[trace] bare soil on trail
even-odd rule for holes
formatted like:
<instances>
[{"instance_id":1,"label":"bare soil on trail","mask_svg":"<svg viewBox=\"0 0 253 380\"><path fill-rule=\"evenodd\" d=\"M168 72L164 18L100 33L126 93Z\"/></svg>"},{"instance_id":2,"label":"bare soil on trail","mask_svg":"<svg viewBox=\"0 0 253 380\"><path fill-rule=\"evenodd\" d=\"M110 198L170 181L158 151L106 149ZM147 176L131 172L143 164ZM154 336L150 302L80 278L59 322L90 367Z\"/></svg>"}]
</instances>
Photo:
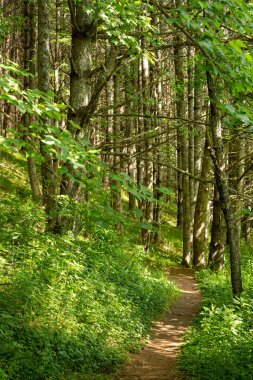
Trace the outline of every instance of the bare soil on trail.
<instances>
[{"instance_id":1,"label":"bare soil on trail","mask_svg":"<svg viewBox=\"0 0 253 380\"><path fill-rule=\"evenodd\" d=\"M177 367L177 362L180 351L180 345L182 344L185 332L199 311L201 302L201 296L194 275L194 271L190 269L176 268L169 268L168 276L178 287L182 293L181 297L171 308L163 320L155 323L153 330L153 338L149 341L144 349L138 354L131 355L131 360L130 365L122 370L117 376L115 380L183 380L187 379L187 375L181 372Z\"/></svg>"}]
</instances>

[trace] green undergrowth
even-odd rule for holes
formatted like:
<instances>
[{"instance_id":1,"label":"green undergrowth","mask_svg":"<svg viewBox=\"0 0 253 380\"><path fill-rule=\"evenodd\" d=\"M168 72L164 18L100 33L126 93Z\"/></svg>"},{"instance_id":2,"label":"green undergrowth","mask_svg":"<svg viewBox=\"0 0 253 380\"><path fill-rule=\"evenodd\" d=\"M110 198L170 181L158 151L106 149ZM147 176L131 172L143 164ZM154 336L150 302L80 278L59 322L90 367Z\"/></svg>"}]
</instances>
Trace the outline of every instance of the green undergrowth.
<instances>
[{"instance_id":1,"label":"green undergrowth","mask_svg":"<svg viewBox=\"0 0 253 380\"><path fill-rule=\"evenodd\" d=\"M24 170L26 170L26 162L25 158L18 154L14 155L0 149L0 197L2 198L9 195L9 194L14 192L19 198L30 196L31 193L29 187L29 183L28 179L26 175L24 175Z\"/></svg>"},{"instance_id":2,"label":"green undergrowth","mask_svg":"<svg viewBox=\"0 0 253 380\"><path fill-rule=\"evenodd\" d=\"M242 269L244 290L240 299L232 299L229 267L227 266L225 272L212 273L208 270L199 272L197 276L203 296L203 308L199 318L190 330L188 334L187 339L182 351L181 362L182 368L189 373L191 379L206 380L219 380L223 379L236 380L248 380L253 379L253 286L252 282L253 268L253 250L244 243L242 244Z\"/></svg>"},{"instance_id":3,"label":"green undergrowth","mask_svg":"<svg viewBox=\"0 0 253 380\"><path fill-rule=\"evenodd\" d=\"M139 352L150 332L151 321L160 316L178 294L173 284L156 268L147 264L146 255L142 247L129 240L127 234L123 237L105 223L97 223L99 219L98 211L90 212L84 221L88 220L88 228L81 228L78 234L67 232L61 236L44 233L45 220L42 208L29 200L26 177L14 180L8 168L15 166L15 174L21 175L23 162L13 160L4 161L5 175L9 182L2 179L0 210L1 215L0 226L1 231L0 254L0 380L43 380L110 379L110 373L117 370L121 364L126 362L128 352Z\"/></svg>"},{"instance_id":4,"label":"green undergrowth","mask_svg":"<svg viewBox=\"0 0 253 380\"><path fill-rule=\"evenodd\" d=\"M172 224L162 224L160 232L160 240L158 244L151 246L149 252L146 253L146 261L150 267L161 270L165 270L169 267L174 266L180 266L182 258L181 256L182 248L182 235L181 231Z\"/></svg>"}]
</instances>

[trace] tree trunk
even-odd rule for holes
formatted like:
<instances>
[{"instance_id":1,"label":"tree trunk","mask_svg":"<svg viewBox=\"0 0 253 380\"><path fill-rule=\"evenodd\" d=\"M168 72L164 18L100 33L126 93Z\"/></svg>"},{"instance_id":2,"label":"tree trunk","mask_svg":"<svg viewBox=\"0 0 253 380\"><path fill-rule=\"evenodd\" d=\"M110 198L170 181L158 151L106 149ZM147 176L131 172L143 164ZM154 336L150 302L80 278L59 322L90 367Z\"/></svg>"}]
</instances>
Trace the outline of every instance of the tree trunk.
<instances>
[{"instance_id":1,"label":"tree trunk","mask_svg":"<svg viewBox=\"0 0 253 380\"><path fill-rule=\"evenodd\" d=\"M33 3L32 5L30 0L24 0L23 7L24 5L24 33L23 37L24 55L23 64L24 70L28 71L35 76L34 64L32 63L35 59L35 39L34 35L36 35L35 9ZM31 156L27 158L28 171L29 179L32 193L32 197L35 202L39 201L41 197L41 194L38 181L36 165L34 160ZM31 146L33 143L32 138L29 134L29 130L31 121L31 116L26 112L22 117L22 123L24 126L24 128L27 132L27 137L29 138ZM34 81L31 76L24 76L24 91L30 88L34 88Z\"/></svg>"},{"instance_id":2,"label":"tree trunk","mask_svg":"<svg viewBox=\"0 0 253 380\"><path fill-rule=\"evenodd\" d=\"M193 176L189 178L189 192L190 214L190 239L191 251L193 248L193 227L194 219L195 197L195 183L194 176L195 172L194 147L194 65L193 67L194 50L191 46L187 46L187 88L188 110L188 115L189 145L188 156L189 162L189 166L188 170Z\"/></svg>"},{"instance_id":3,"label":"tree trunk","mask_svg":"<svg viewBox=\"0 0 253 380\"><path fill-rule=\"evenodd\" d=\"M220 202L219 195L217 188L217 186L214 187L213 204L213 208L211 234L209 253L208 266L213 270L224 270L225 258L226 236L227 238L226 229L226 225Z\"/></svg>"},{"instance_id":4,"label":"tree trunk","mask_svg":"<svg viewBox=\"0 0 253 380\"><path fill-rule=\"evenodd\" d=\"M175 40L176 46L174 49L174 62L176 82L176 115L178 119L184 118L186 106L184 96L184 50L181 46L181 35L178 33ZM183 251L182 264L187 267L190 267L191 257L191 240L190 238L191 228L190 217L191 219L190 207L189 184L189 178L186 174L182 174L182 192L183 232ZM188 172L189 165L188 156L188 132L186 128L179 124L178 125L177 135L178 139L177 145L178 157L178 163L182 165L178 167L183 169L183 171ZM178 194L181 198L180 187L178 187ZM181 207L179 201L177 207Z\"/></svg>"},{"instance_id":5,"label":"tree trunk","mask_svg":"<svg viewBox=\"0 0 253 380\"><path fill-rule=\"evenodd\" d=\"M204 268L206 265L207 239L207 234L209 210L209 201L211 185L210 180L212 169L212 162L208 152L208 141L206 137L202 166L201 179L199 184L194 216L193 237L193 266L197 268Z\"/></svg>"},{"instance_id":6,"label":"tree trunk","mask_svg":"<svg viewBox=\"0 0 253 380\"><path fill-rule=\"evenodd\" d=\"M120 159L119 154L121 150L119 145L120 131L120 120L117 116L113 120L113 164L112 169L115 174L117 174L119 170ZM112 207L119 215L122 211L121 187L121 183L115 179L111 181L111 199ZM114 113L118 114L120 111L120 107L117 105L120 101L121 88L120 87L120 80L116 74L113 78L113 91ZM123 234L124 230L122 224L116 221L115 227Z\"/></svg>"},{"instance_id":7,"label":"tree trunk","mask_svg":"<svg viewBox=\"0 0 253 380\"><path fill-rule=\"evenodd\" d=\"M249 214L252 212L251 197L247 197L243 205L245 209L249 211L250 212L242 216L241 225L242 235L246 242L246 244L250 245L251 241L252 229L252 215ZM251 159L246 159L245 166L245 171L246 175L244 181L244 189L242 189L246 192L250 189L251 189L252 180L253 180L252 172L249 173L249 171L252 166L252 164ZM246 157L251 157L252 145L251 141L246 141L245 144L245 153Z\"/></svg>"},{"instance_id":8,"label":"tree trunk","mask_svg":"<svg viewBox=\"0 0 253 380\"><path fill-rule=\"evenodd\" d=\"M102 65L96 80L94 80L93 60L92 59L96 47L97 25L93 12L89 12L89 8L95 3L90 0L86 0L81 2L77 0L68 0L68 3L71 16L72 35L71 56L70 90L68 120L68 128L76 140L82 131L82 136L89 140L91 129L87 128L90 118L94 112L101 93L107 83L114 73L119 63L117 59L119 51L119 47L112 46L107 53L106 49L105 59ZM61 194L66 194L73 198L77 198L80 193L80 188L71 181L68 175L63 175L61 186ZM74 170L70 164L66 163L66 167L70 174L74 177Z\"/></svg>"},{"instance_id":9,"label":"tree trunk","mask_svg":"<svg viewBox=\"0 0 253 380\"><path fill-rule=\"evenodd\" d=\"M210 100L210 121L212 133L212 143L210 151L214 166L215 179L227 227L228 240L230 251L230 257L231 277L233 296L239 296L242 291L241 264L240 257L240 240L235 215L231 204L228 184L228 180L224 165L224 150L222 138L222 128L220 123L219 110L218 106L219 102L215 82L210 72L207 72L207 79L208 93Z\"/></svg>"},{"instance_id":10,"label":"tree trunk","mask_svg":"<svg viewBox=\"0 0 253 380\"><path fill-rule=\"evenodd\" d=\"M92 55L95 45L95 39L97 27L92 15L87 12L87 7L93 3L89 0L81 2L68 0L71 15L72 25L71 63L70 83L69 114L68 113L69 128L75 137L80 131L74 127L73 123L79 126L81 125L83 116L81 110L88 106L91 97L92 87ZM89 133L86 129L83 134L87 137Z\"/></svg>"},{"instance_id":11,"label":"tree trunk","mask_svg":"<svg viewBox=\"0 0 253 380\"><path fill-rule=\"evenodd\" d=\"M136 106L135 102L131 99L133 92L135 92L137 88L138 72L138 67L135 62L131 62L130 66L125 68L125 104L126 112L133 111L131 112L136 112ZM131 157L134 156L136 152L136 145L134 142L130 142L127 146L127 153L129 158L128 161L128 174L134 181L136 178L136 161ZM128 117L126 121L126 138L130 139L132 134L137 132L137 118ZM129 199L128 204L129 210L132 210L136 208L136 199L133 194L132 195L129 191L128 196Z\"/></svg>"},{"instance_id":12,"label":"tree trunk","mask_svg":"<svg viewBox=\"0 0 253 380\"><path fill-rule=\"evenodd\" d=\"M144 164L144 168L143 185L150 189L152 192L153 186L153 164L149 157L151 149L152 149L150 140L148 134L149 129L150 131L150 121L148 118L144 118L143 122L144 132L144 153L145 159ZM150 107L149 103L150 97L150 65L148 59L144 56L142 59L142 94L143 110L143 114L150 114ZM152 211L153 205L149 200L145 201L143 206L144 212L144 217L145 221L151 224L152 220ZM146 251L148 251L150 242L151 230L143 228L141 233L142 235L142 242L144 246Z\"/></svg>"},{"instance_id":13,"label":"tree trunk","mask_svg":"<svg viewBox=\"0 0 253 380\"><path fill-rule=\"evenodd\" d=\"M38 89L43 92L48 92L50 87L50 62L49 39L50 32L49 29L49 2L45 0L38 0ZM43 160L41 167L42 186L43 196L43 201L47 218L47 223L46 230L53 232L59 232L59 228L57 220L56 181L53 165L53 158L51 154L47 152L47 146L40 140L40 149Z\"/></svg>"},{"instance_id":14,"label":"tree trunk","mask_svg":"<svg viewBox=\"0 0 253 380\"><path fill-rule=\"evenodd\" d=\"M162 155L159 148L157 149L158 144L162 141L160 136L155 139L153 149L153 155L157 161L157 163L154 163L154 172L153 176L154 182L154 197L157 201L154 203L153 214L153 223L156 229L153 237L154 243L158 243L160 238L160 229L161 211L161 206L160 202L162 195L159 189L162 183L162 168L160 164L161 159ZM157 61L154 68L153 73L153 86L152 84L153 91L151 95L152 98L156 99L154 106L154 115L157 116L162 113L162 102L163 96L161 74L161 52L157 52ZM159 134L162 130L159 119L156 116L153 123L155 128Z\"/></svg>"}]
</instances>

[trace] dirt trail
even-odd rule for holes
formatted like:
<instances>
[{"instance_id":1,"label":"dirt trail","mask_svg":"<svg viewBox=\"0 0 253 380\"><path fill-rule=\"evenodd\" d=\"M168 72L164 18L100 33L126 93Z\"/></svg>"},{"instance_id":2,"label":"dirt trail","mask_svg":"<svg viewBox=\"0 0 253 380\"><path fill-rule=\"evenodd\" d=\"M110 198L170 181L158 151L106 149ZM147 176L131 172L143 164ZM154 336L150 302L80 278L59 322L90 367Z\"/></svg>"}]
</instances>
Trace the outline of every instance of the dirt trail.
<instances>
[{"instance_id":1,"label":"dirt trail","mask_svg":"<svg viewBox=\"0 0 253 380\"><path fill-rule=\"evenodd\" d=\"M174 305L168 313L164 320L159 322L155 323L153 331L154 335L140 354L132 355L130 365L126 368L117 376L117 380L186 380L186 375L177 370L176 366L179 353L180 345L182 343L184 334L199 310L201 298L194 275L193 271L189 269L171 268L169 271L169 277L182 290L182 297Z\"/></svg>"}]
</instances>

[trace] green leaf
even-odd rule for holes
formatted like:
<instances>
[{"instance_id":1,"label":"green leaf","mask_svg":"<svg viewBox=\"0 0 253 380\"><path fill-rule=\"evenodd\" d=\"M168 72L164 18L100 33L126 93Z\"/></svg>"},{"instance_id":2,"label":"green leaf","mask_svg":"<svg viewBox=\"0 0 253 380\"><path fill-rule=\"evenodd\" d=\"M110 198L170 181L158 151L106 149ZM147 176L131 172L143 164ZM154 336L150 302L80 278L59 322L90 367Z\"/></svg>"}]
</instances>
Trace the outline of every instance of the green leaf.
<instances>
[{"instance_id":1,"label":"green leaf","mask_svg":"<svg viewBox=\"0 0 253 380\"><path fill-rule=\"evenodd\" d=\"M127 189L129 193L130 193L137 199L141 201L144 199L139 192L135 189L134 188L130 188L128 187Z\"/></svg>"}]
</instances>

